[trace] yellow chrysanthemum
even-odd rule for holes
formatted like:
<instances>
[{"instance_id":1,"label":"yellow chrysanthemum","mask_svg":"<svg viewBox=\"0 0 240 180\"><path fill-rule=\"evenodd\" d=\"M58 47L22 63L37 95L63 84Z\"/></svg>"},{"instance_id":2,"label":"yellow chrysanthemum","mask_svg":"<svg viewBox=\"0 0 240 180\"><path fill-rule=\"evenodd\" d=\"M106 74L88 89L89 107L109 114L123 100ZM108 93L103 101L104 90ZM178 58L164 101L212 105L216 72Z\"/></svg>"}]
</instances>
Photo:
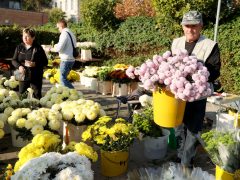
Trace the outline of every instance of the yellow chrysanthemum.
<instances>
[{"instance_id":1,"label":"yellow chrysanthemum","mask_svg":"<svg viewBox=\"0 0 240 180\"><path fill-rule=\"evenodd\" d=\"M93 148L82 142L79 143L78 142L75 146L75 149L78 154L83 155L84 155L90 159L92 159L93 162L96 162L98 158L97 152L93 150Z\"/></svg>"}]
</instances>

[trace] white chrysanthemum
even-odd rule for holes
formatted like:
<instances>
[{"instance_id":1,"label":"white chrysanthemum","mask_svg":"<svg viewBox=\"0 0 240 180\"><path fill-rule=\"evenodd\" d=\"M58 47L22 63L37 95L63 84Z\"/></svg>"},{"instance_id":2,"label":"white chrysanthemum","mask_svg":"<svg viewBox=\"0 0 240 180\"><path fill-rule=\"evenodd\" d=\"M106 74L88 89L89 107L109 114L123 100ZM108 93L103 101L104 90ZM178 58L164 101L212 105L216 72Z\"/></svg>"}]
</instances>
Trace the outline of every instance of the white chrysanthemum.
<instances>
[{"instance_id":1,"label":"white chrysanthemum","mask_svg":"<svg viewBox=\"0 0 240 180\"><path fill-rule=\"evenodd\" d=\"M9 81L9 85L8 86L12 89L14 89L20 84L16 81Z\"/></svg>"},{"instance_id":2,"label":"white chrysanthemum","mask_svg":"<svg viewBox=\"0 0 240 180\"><path fill-rule=\"evenodd\" d=\"M79 113L75 114L75 121L79 123L84 121L86 119L86 115L83 113Z\"/></svg>"},{"instance_id":3,"label":"white chrysanthemum","mask_svg":"<svg viewBox=\"0 0 240 180\"><path fill-rule=\"evenodd\" d=\"M86 105L90 105L90 106L94 105L95 102L92 100L86 100Z\"/></svg>"},{"instance_id":4,"label":"white chrysanthemum","mask_svg":"<svg viewBox=\"0 0 240 180\"><path fill-rule=\"evenodd\" d=\"M28 119L25 123L25 128L29 130L30 129L35 125L35 121L34 120L30 120Z\"/></svg>"},{"instance_id":5,"label":"white chrysanthemum","mask_svg":"<svg viewBox=\"0 0 240 180\"><path fill-rule=\"evenodd\" d=\"M91 110L90 112L90 110L86 113L86 117L90 120L95 120L97 118L98 114L99 113L95 113L97 112Z\"/></svg>"},{"instance_id":6,"label":"white chrysanthemum","mask_svg":"<svg viewBox=\"0 0 240 180\"><path fill-rule=\"evenodd\" d=\"M14 116L10 116L8 119L8 123L13 126L14 125L15 125L17 120L18 120L19 117Z\"/></svg>"},{"instance_id":7,"label":"white chrysanthemum","mask_svg":"<svg viewBox=\"0 0 240 180\"><path fill-rule=\"evenodd\" d=\"M36 122L41 125L44 126L46 126L47 122L46 118L41 116L39 116L38 118L37 116Z\"/></svg>"},{"instance_id":8,"label":"white chrysanthemum","mask_svg":"<svg viewBox=\"0 0 240 180\"><path fill-rule=\"evenodd\" d=\"M4 125L4 123L1 119L0 121L0 129L3 129Z\"/></svg>"},{"instance_id":9,"label":"white chrysanthemum","mask_svg":"<svg viewBox=\"0 0 240 180\"><path fill-rule=\"evenodd\" d=\"M0 94L6 96L8 96L8 92L10 92L6 89L0 89Z\"/></svg>"},{"instance_id":10,"label":"white chrysanthemum","mask_svg":"<svg viewBox=\"0 0 240 180\"><path fill-rule=\"evenodd\" d=\"M0 139L3 138L4 134L5 134L3 130L4 129L0 129Z\"/></svg>"},{"instance_id":11,"label":"white chrysanthemum","mask_svg":"<svg viewBox=\"0 0 240 180\"><path fill-rule=\"evenodd\" d=\"M49 126L52 130L56 130L60 129L61 125L61 122L58 120L51 120L51 122L50 120L48 124Z\"/></svg>"},{"instance_id":12,"label":"white chrysanthemum","mask_svg":"<svg viewBox=\"0 0 240 180\"><path fill-rule=\"evenodd\" d=\"M53 102L49 101L47 102L46 102L45 106L49 108L51 108L53 104Z\"/></svg>"},{"instance_id":13,"label":"white chrysanthemum","mask_svg":"<svg viewBox=\"0 0 240 180\"><path fill-rule=\"evenodd\" d=\"M29 108L22 108L22 116L25 116L31 112L31 109Z\"/></svg>"},{"instance_id":14,"label":"white chrysanthemum","mask_svg":"<svg viewBox=\"0 0 240 180\"><path fill-rule=\"evenodd\" d=\"M3 102L3 99L6 97L2 94L0 94L0 102ZM0 87L0 89L1 89L1 88Z\"/></svg>"},{"instance_id":15,"label":"white chrysanthemum","mask_svg":"<svg viewBox=\"0 0 240 180\"><path fill-rule=\"evenodd\" d=\"M7 121L8 117L6 114L2 113L0 113L0 121L3 121L5 123Z\"/></svg>"},{"instance_id":16,"label":"white chrysanthemum","mask_svg":"<svg viewBox=\"0 0 240 180\"><path fill-rule=\"evenodd\" d=\"M73 120L72 119L74 115L71 111L62 111L63 119L67 121Z\"/></svg>"},{"instance_id":17,"label":"white chrysanthemum","mask_svg":"<svg viewBox=\"0 0 240 180\"><path fill-rule=\"evenodd\" d=\"M61 108L60 104L54 104L51 108L52 109L57 111L62 109Z\"/></svg>"},{"instance_id":18,"label":"white chrysanthemum","mask_svg":"<svg viewBox=\"0 0 240 180\"><path fill-rule=\"evenodd\" d=\"M142 106L148 106L152 105L152 97L145 94L139 97L139 102L140 102Z\"/></svg>"},{"instance_id":19,"label":"white chrysanthemum","mask_svg":"<svg viewBox=\"0 0 240 180\"><path fill-rule=\"evenodd\" d=\"M44 130L43 126L39 125L34 125L31 130L31 131L34 136L40 133Z\"/></svg>"},{"instance_id":20,"label":"white chrysanthemum","mask_svg":"<svg viewBox=\"0 0 240 180\"><path fill-rule=\"evenodd\" d=\"M85 104L86 100L84 99L78 99L77 102L79 104Z\"/></svg>"},{"instance_id":21,"label":"white chrysanthemum","mask_svg":"<svg viewBox=\"0 0 240 180\"><path fill-rule=\"evenodd\" d=\"M20 118L16 121L16 125L18 128L22 128L26 126L25 125L26 119L24 118Z\"/></svg>"}]
</instances>

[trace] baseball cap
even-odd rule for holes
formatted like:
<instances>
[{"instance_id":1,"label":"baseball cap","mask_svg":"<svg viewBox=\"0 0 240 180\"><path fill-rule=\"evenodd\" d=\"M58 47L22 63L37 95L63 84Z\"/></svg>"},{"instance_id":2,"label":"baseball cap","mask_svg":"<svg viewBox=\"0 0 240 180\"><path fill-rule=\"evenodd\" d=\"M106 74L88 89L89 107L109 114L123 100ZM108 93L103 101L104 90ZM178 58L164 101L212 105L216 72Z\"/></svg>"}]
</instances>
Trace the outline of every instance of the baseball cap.
<instances>
[{"instance_id":1,"label":"baseball cap","mask_svg":"<svg viewBox=\"0 0 240 180\"><path fill-rule=\"evenodd\" d=\"M181 25L190 25L201 24L203 23L202 18L202 14L200 12L196 11L190 11L188 12L183 15L183 19L182 20Z\"/></svg>"}]
</instances>

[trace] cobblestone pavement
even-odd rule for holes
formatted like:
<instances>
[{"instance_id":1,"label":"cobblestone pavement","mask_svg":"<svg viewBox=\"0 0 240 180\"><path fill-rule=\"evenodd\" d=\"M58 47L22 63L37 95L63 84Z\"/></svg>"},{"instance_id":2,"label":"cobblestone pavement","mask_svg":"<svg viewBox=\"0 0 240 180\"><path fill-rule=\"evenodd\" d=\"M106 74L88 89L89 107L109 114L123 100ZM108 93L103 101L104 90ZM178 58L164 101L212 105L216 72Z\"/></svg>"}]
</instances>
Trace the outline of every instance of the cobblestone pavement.
<instances>
[{"instance_id":1,"label":"cobblestone pavement","mask_svg":"<svg viewBox=\"0 0 240 180\"><path fill-rule=\"evenodd\" d=\"M130 157L129 162L128 171L144 167L158 167L163 163L171 160L175 155L175 151L169 150L166 157L161 161L148 161L144 156L143 150L142 143L137 141L130 147ZM85 99L91 99L101 104L108 115L114 117L116 116L117 103L116 99L110 95L106 95L104 96L99 93L97 93L82 86L78 83L74 83L75 88L83 92ZM4 138L0 140L0 170L6 167L6 163L15 163L17 159L17 155L20 149L12 146L11 135L7 134ZM202 147L199 145L196 157L194 161L194 167L200 167L204 170L208 171L209 173L214 174L215 172L215 167ZM115 177L105 177L101 175L100 170L100 166L99 161L97 163L93 163L92 167L94 171L94 176L96 180L105 180L109 179L116 180L122 180L127 179L127 173L121 176ZM216 111L217 109L215 105L207 104L206 119L207 120L205 124L208 129L212 124L214 125ZM127 106L123 105L120 110L119 115L121 117L128 117L128 113ZM44 81L43 90L45 92L53 86ZM1 174L0 177L1 180Z\"/></svg>"}]
</instances>

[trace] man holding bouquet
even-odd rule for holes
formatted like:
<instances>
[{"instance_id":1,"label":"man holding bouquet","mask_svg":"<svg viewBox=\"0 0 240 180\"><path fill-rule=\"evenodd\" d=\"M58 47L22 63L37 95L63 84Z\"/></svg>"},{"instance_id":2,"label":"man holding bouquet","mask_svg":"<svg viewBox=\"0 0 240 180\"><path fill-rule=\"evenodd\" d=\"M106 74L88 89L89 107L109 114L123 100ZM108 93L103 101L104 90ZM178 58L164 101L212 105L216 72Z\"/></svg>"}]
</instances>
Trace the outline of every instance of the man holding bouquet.
<instances>
[{"instance_id":1,"label":"man holding bouquet","mask_svg":"<svg viewBox=\"0 0 240 180\"><path fill-rule=\"evenodd\" d=\"M185 49L188 51L189 55L196 56L199 61L203 63L207 68L210 74L207 82L213 83L220 75L220 69L221 65L219 48L217 43L201 35L201 31L203 26L202 16L200 12L194 11L190 11L184 15L181 24L184 32L184 36L173 40L171 50L174 55L180 49ZM187 102L186 105L183 122L183 125L176 128L176 134L178 142L178 156L181 160L181 164L187 167L192 167L192 162L194 157L196 153L196 149L202 128L205 112L206 107L207 97L203 97L199 100L192 102Z\"/></svg>"}]
</instances>

